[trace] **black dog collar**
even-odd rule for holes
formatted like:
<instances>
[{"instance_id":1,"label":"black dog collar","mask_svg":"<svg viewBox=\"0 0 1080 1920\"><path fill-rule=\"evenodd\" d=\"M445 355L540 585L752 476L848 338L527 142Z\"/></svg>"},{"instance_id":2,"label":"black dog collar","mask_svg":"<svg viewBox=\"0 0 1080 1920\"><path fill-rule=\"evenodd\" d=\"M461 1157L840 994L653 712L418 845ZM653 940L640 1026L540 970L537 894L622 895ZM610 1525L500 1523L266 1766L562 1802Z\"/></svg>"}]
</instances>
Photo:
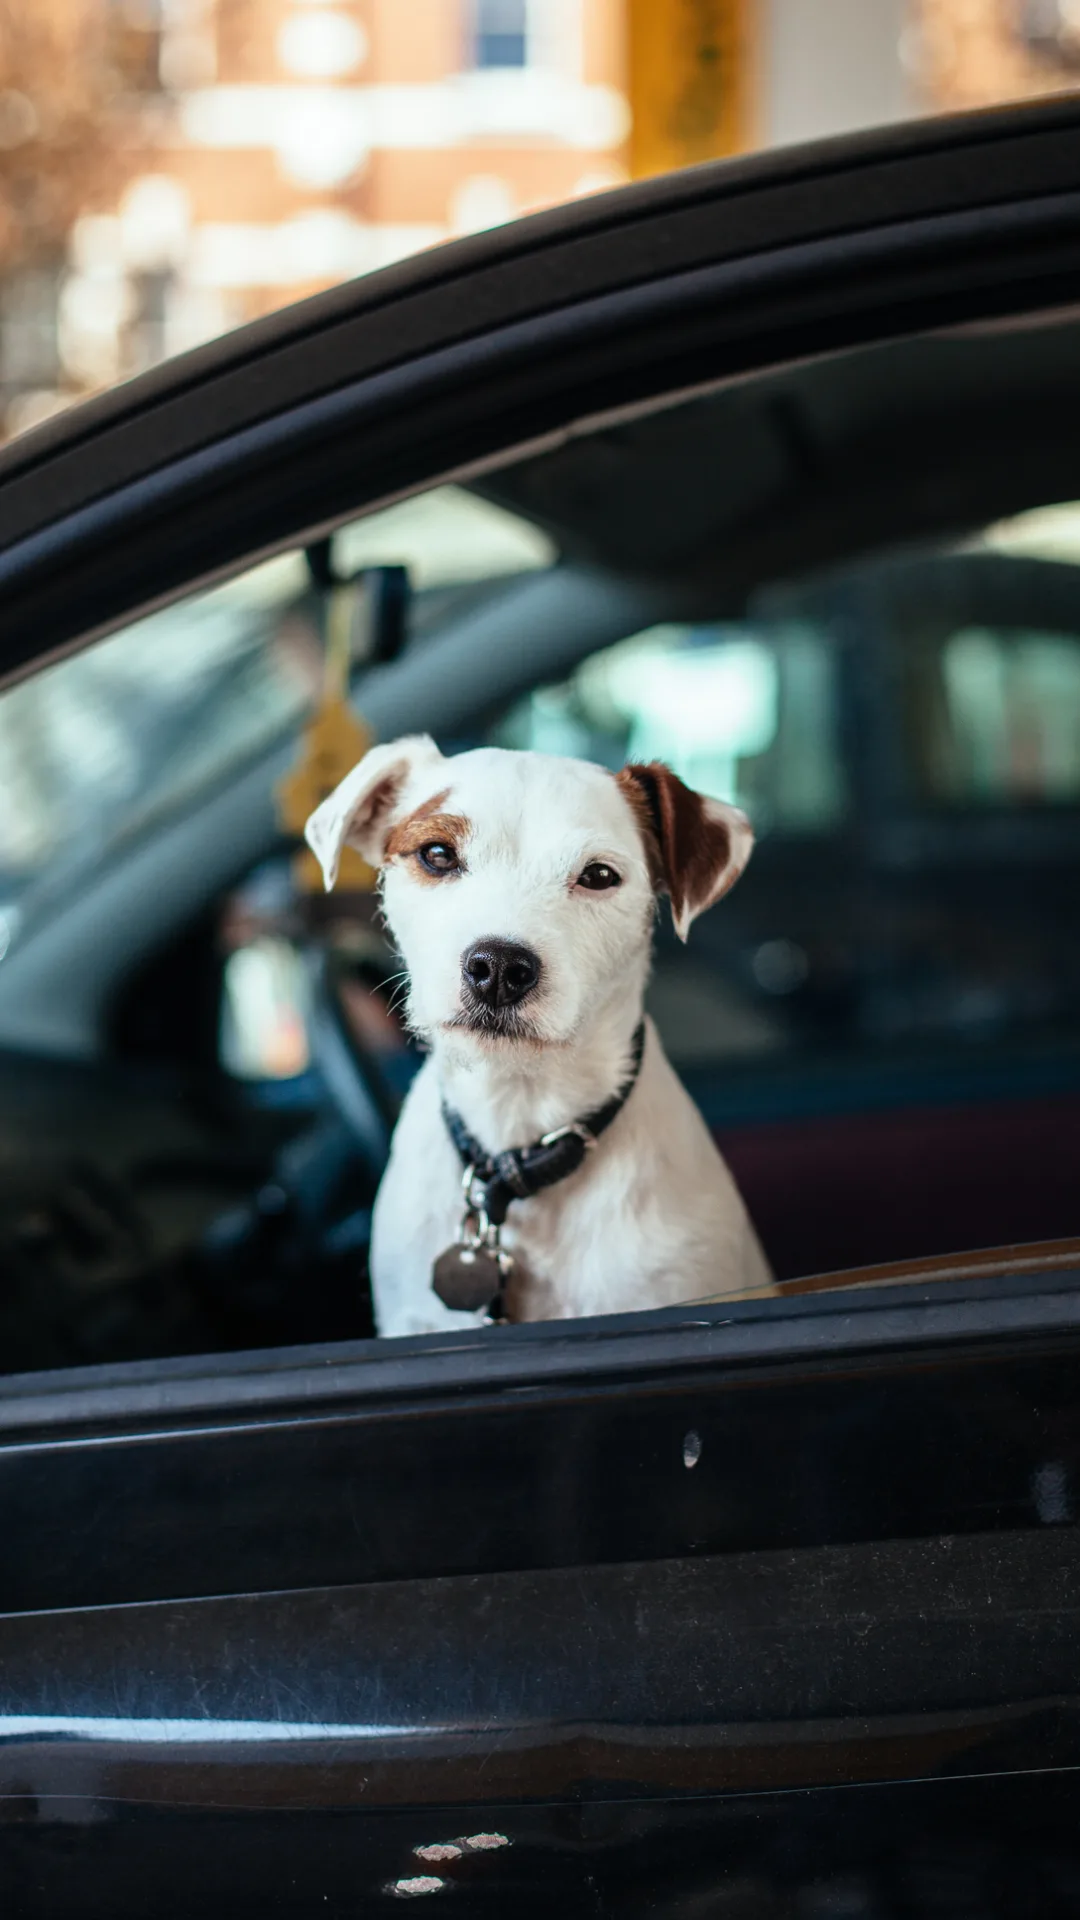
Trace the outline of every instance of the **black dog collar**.
<instances>
[{"instance_id":1,"label":"black dog collar","mask_svg":"<svg viewBox=\"0 0 1080 1920\"><path fill-rule=\"evenodd\" d=\"M597 1110L546 1135L529 1146L510 1149L494 1156L488 1155L470 1133L460 1115L444 1101L442 1114L464 1168L472 1168L471 1198L493 1226L502 1227L510 1204L516 1199L528 1198L574 1173L581 1165L587 1152L621 1112L639 1074L644 1051L645 1025L642 1021L633 1038L630 1073L612 1097Z\"/></svg>"},{"instance_id":2,"label":"black dog collar","mask_svg":"<svg viewBox=\"0 0 1080 1920\"><path fill-rule=\"evenodd\" d=\"M622 1109L638 1077L644 1051L645 1027L643 1021L634 1034L630 1073L607 1103L586 1117L550 1132L531 1145L488 1156L470 1133L459 1113L443 1102L444 1120L463 1164L463 1218L457 1242L436 1259L432 1284L441 1302L453 1311L486 1311L491 1322L505 1319L504 1290L515 1264L513 1256L500 1245L500 1231L512 1201L529 1198L572 1174Z\"/></svg>"}]
</instances>

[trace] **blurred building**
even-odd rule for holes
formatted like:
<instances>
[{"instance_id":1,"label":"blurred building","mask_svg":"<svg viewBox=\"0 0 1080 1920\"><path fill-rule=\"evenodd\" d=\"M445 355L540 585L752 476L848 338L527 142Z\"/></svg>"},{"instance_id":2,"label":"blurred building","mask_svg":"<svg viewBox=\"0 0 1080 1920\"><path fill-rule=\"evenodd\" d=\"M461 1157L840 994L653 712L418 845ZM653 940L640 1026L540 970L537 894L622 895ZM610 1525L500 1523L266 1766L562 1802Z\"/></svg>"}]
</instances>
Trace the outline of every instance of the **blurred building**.
<instances>
[{"instance_id":1,"label":"blurred building","mask_svg":"<svg viewBox=\"0 0 1080 1920\"><path fill-rule=\"evenodd\" d=\"M907 53L917 86L932 111L971 109L1076 89L1080 82L1080 0L915 0Z\"/></svg>"},{"instance_id":2,"label":"blurred building","mask_svg":"<svg viewBox=\"0 0 1080 1920\"><path fill-rule=\"evenodd\" d=\"M913 0L750 0L751 16L756 25L756 114L753 127L753 145L770 146L828 137L907 118L921 111L922 103L909 66L907 40L911 25Z\"/></svg>"},{"instance_id":3,"label":"blurred building","mask_svg":"<svg viewBox=\"0 0 1080 1920\"><path fill-rule=\"evenodd\" d=\"M933 111L989 104L1080 85L1080 0L32 0L0 0L0 426L16 432L65 402L304 295L462 233L622 181L631 165L644 172L738 149L811 139Z\"/></svg>"},{"instance_id":4,"label":"blurred building","mask_svg":"<svg viewBox=\"0 0 1080 1920\"><path fill-rule=\"evenodd\" d=\"M57 351L60 377L83 387L99 387L277 306L459 234L623 180L628 114L622 90L621 0L105 0L128 33L129 85L115 107L117 164L111 191L74 220L59 311Z\"/></svg>"},{"instance_id":5,"label":"blurred building","mask_svg":"<svg viewBox=\"0 0 1080 1920\"><path fill-rule=\"evenodd\" d=\"M1073 90L1080 86L1080 0L747 0L757 31L757 114L752 143L770 145L828 136L926 113L973 109Z\"/></svg>"}]
</instances>

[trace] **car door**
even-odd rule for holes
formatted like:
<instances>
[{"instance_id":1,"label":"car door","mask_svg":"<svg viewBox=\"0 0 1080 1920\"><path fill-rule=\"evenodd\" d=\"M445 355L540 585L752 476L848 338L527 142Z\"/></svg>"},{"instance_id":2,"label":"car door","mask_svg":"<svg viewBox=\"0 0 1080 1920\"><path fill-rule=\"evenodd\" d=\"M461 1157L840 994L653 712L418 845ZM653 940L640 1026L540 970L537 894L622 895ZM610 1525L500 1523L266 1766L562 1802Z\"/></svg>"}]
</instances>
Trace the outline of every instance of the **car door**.
<instances>
[{"instance_id":1,"label":"car door","mask_svg":"<svg viewBox=\"0 0 1080 1920\"><path fill-rule=\"evenodd\" d=\"M1 1864L14 1914L376 1913L404 1898L454 1898L469 1911L793 1915L1074 1912L1078 1895L1076 1667L1079 1257L1069 1244L818 1290L805 1279L779 1300L698 1305L612 1321L26 1374L0 1386ZM33 434L0 457L0 663L13 676L279 548L308 543L364 507L574 440L695 388L927 330L1017 323L1076 301L1080 114L1070 104L930 126L673 177L446 249L262 323ZM1063 388L1056 407L1064 487L1076 392Z\"/></svg>"}]
</instances>

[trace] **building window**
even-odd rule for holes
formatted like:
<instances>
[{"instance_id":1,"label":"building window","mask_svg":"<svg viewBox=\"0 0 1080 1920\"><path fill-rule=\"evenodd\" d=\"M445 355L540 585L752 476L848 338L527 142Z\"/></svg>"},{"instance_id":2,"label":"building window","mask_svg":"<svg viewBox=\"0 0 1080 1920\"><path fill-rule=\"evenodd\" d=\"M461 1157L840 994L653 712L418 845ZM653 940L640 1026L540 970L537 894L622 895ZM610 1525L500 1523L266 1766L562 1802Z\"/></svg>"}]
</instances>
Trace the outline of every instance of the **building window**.
<instances>
[{"instance_id":1,"label":"building window","mask_svg":"<svg viewBox=\"0 0 1080 1920\"><path fill-rule=\"evenodd\" d=\"M476 68L523 68L527 63L527 0L474 0L474 28L473 61Z\"/></svg>"}]
</instances>

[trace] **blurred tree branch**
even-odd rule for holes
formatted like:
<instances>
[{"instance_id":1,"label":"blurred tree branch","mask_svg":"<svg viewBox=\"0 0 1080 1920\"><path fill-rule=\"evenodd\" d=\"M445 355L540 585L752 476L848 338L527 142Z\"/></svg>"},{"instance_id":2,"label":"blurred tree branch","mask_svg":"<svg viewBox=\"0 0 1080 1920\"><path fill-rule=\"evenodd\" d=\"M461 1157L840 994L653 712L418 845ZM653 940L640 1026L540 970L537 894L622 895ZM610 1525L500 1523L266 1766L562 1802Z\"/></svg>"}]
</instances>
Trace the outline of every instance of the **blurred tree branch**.
<instances>
[{"instance_id":1,"label":"blurred tree branch","mask_svg":"<svg viewBox=\"0 0 1080 1920\"><path fill-rule=\"evenodd\" d=\"M99 197L115 167L117 136L116 111L125 93L125 76L116 63L119 49L112 33L109 10L78 0L0 0L0 275L61 253L75 218Z\"/></svg>"}]
</instances>

